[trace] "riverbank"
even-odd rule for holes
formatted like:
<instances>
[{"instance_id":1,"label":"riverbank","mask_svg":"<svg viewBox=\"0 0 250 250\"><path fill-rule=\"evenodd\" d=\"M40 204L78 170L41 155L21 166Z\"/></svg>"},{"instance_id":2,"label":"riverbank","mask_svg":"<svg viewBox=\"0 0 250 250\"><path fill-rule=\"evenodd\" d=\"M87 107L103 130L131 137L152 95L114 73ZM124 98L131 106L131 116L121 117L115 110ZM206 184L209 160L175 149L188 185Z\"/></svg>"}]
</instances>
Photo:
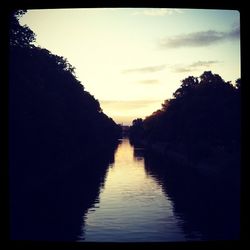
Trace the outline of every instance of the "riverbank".
<instances>
[{"instance_id":1,"label":"riverbank","mask_svg":"<svg viewBox=\"0 0 250 250\"><path fill-rule=\"evenodd\" d=\"M206 178L215 181L222 181L230 183L239 182L240 174L240 154L227 152L224 147L216 147L211 150L205 157L201 157L197 154L197 158L191 158L186 149L185 150L183 145L171 145L170 143L158 142L150 143L145 140L141 140L139 141L132 141L131 143L136 146L144 147L146 151L159 157L164 161L170 161L175 163L179 166L183 168L188 169L191 171L197 172L202 178Z\"/></svg>"},{"instance_id":2,"label":"riverbank","mask_svg":"<svg viewBox=\"0 0 250 250\"><path fill-rule=\"evenodd\" d=\"M91 156L75 159L70 162L57 162L61 168L52 168L51 171L45 172L38 177L31 176L26 172L26 176L15 180L11 180L10 215L10 239L15 240L63 241L76 241L81 233L82 228L84 227L83 220L84 213L92 206L99 195L100 190L104 182L107 170L114 160L114 154L116 147L107 149L101 156L100 151L96 150L96 156L92 151ZM47 159L48 160L47 164L52 164L52 162Z\"/></svg>"},{"instance_id":3,"label":"riverbank","mask_svg":"<svg viewBox=\"0 0 250 250\"><path fill-rule=\"evenodd\" d=\"M148 173L155 178L161 184L164 191L173 203L174 211L176 215L183 219L183 229L187 234L189 238L196 233L200 234L201 240L238 240L240 237L240 196L239 183L234 175L234 181L226 181L221 179L202 176L199 172L179 164L175 161L162 157L150 151L145 151L145 166Z\"/></svg>"}]
</instances>

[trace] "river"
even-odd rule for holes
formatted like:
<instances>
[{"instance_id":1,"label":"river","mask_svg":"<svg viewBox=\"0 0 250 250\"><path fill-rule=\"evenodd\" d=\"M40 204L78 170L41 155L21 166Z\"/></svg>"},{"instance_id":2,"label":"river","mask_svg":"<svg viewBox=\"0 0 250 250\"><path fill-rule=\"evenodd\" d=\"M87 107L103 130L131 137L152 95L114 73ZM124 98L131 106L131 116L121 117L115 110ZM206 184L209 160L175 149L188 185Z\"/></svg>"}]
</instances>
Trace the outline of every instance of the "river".
<instances>
[{"instance_id":1,"label":"river","mask_svg":"<svg viewBox=\"0 0 250 250\"><path fill-rule=\"evenodd\" d=\"M95 202L94 206L89 209L83 217L83 224L82 235L79 236L79 241L96 242L159 242L182 241L189 240L183 231L182 226L183 222L181 218L174 214L173 209L173 203L164 191L161 182L151 174L145 170L145 160L143 156L143 149L138 148L134 149L130 144L128 139L123 139L116 150L114 163L110 165L105 180L103 187L101 188L99 197ZM200 240L199 233L189 238Z\"/></svg>"},{"instance_id":2,"label":"river","mask_svg":"<svg viewBox=\"0 0 250 250\"><path fill-rule=\"evenodd\" d=\"M214 240L228 240L239 239L240 223L240 198L237 178L233 178L234 182L213 182L198 176L189 169L155 155L150 152L144 152L144 148L137 148L131 145L128 139L122 139L117 147L100 155L98 152L95 159L76 162L74 167L66 168L44 178L40 185L35 185L30 182L22 182L22 184L11 197L11 240L23 240L87 242L164 242Z\"/></svg>"}]
</instances>

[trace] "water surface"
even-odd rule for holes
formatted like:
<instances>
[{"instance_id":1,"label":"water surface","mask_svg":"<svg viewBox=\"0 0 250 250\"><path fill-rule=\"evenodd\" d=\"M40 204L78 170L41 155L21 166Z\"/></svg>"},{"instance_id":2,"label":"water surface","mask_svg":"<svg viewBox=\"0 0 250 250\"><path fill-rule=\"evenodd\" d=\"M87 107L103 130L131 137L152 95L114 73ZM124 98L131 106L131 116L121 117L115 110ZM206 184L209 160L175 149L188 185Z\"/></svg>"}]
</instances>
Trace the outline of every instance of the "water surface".
<instances>
[{"instance_id":1,"label":"water surface","mask_svg":"<svg viewBox=\"0 0 250 250\"><path fill-rule=\"evenodd\" d=\"M146 242L144 241L157 242L182 241L187 240L181 226L182 220L175 215L173 211L173 205L171 201L164 191L160 182L155 178L146 172L144 164L143 149L132 147L127 139L123 139L116 152L115 156L115 160L108 170L107 176L103 187L95 204L83 217L84 225L82 234L79 238L80 241L109 242ZM193 235L191 239L200 239L198 232L197 235Z\"/></svg>"}]
</instances>

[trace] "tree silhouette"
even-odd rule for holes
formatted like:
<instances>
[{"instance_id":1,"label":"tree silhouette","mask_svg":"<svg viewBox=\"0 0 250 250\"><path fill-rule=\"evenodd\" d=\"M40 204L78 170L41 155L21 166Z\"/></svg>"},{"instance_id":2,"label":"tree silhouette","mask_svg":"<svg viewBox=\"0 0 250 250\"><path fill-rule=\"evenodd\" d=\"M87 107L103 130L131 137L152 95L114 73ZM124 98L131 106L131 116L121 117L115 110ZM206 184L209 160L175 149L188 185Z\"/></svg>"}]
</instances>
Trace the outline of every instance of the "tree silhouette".
<instances>
[{"instance_id":1,"label":"tree silhouette","mask_svg":"<svg viewBox=\"0 0 250 250\"><path fill-rule=\"evenodd\" d=\"M132 124L133 124L130 130L129 134L132 144L133 144L139 141L143 138L143 120L140 118L133 120Z\"/></svg>"},{"instance_id":2,"label":"tree silhouette","mask_svg":"<svg viewBox=\"0 0 250 250\"><path fill-rule=\"evenodd\" d=\"M173 93L174 98L167 100L162 104L162 108L143 120L140 131L136 133L144 137L133 135L133 137L145 142L147 146L160 145L164 148L160 151L165 152L174 151L186 157L190 163L201 165L202 162L207 162L211 161L224 162L220 165L239 165L240 159L240 97L239 93L240 85L240 79L238 79L235 87L229 82L225 82L220 76L209 71L205 71L199 78L191 76L183 80L181 86ZM134 133L139 129L134 122L130 130Z\"/></svg>"},{"instance_id":3,"label":"tree silhouette","mask_svg":"<svg viewBox=\"0 0 250 250\"><path fill-rule=\"evenodd\" d=\"M75 77L74 68L64 57L53 54L46 49L34 46L35 34L27 27L20 25L18 19L27 11L17 10L10 15L9 91L9 171L10 181L11 239L71 240L76 238L81 226L81 217L83 213L94 201L98 195L98 191L103 181L105 173L114 156L114 151L121 133L121 128L113 120L103 113L98 100L88 92L84 90L84 86Z\"/></svg>"},{"instance_id":4,"label":"tree silhouette","mask_svg":"<svg viewBox=\"0 0 250 250\"><path fill-rule=\"evenodd\" d=\"M18 21L20 17L24 15L27 11L25 10L15 10L10 13L9 19L10 28L9 26L10 45L13 46L25 47L26 46L31 46L31 42L35 41L35 34L26 26L21 26Z\"/></svg>"},{"instance_id":5,"label":"tree silhouette","mask_svg":"<svg viewBox=\"0 0 250 250\"><path fill-rule=\"evenodd\" d=\"M183 80L180 88L176 90L174 94L172 95L176 98L179 98L184 96L185 95L189 95L187 94L192 93L193 89L197 86L199 82L198 83L198 79L192 76L189 77Z\"/></svg>"},{"instance_id":6,"label":"tree silhouette","mask_svg":"<svg viewBox=\"0 0 250 250\"><path fill-rule=\"evenodd\" d=\"M241 90L241 79L240 78L236 80L236 88L239 90Z\"/></svg>"},{"instance_id":7,"label":"tree silhouette","mask_svg":"<svg viewBox=\"0 0 250 250\"><path fill-rule=\"evenodd\" d=\"M29 183L35 186L39 179L41 180L50 173L54 172L54 174L62 169L82 163L84 168L84 162L95 158L97 153L101 159L105 153L109 154L114 148L120 135L120 127L110 118L103 113L99 102L89 92L85 91L83 86L76 78L74 72L74 68L65 58L53 54L46 49L35 46L31 44L35 37L33 32L27 27L20 26L18 18L23 15L26 11L16 11L12 13L10 20L10 43L9 78L9 133L10 155L10 169L13 186L15 189L21 183Z\"/></svg>"}]
</instances>

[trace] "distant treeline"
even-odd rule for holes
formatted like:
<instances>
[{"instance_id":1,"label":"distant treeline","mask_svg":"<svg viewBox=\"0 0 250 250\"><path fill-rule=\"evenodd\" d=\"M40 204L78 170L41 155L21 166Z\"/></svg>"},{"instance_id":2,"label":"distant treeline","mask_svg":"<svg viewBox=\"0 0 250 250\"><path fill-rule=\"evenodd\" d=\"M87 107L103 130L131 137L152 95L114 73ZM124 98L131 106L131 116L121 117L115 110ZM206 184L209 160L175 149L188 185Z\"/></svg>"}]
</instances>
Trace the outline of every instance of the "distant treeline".
<instances>
[{"instance_id":1,"label":"distant treeline","mask_svg":"<svg viewBox=\"0 0 250 250\"><path fill-rule=\"evenodd\" d=\"M172 98L167 100L162 104L162 108L144 119L135 119L130 129L130 139L132 144L145 146L146 148L167 158L171 158L184 165L189 165L208 175L222 175L229 172L234 169L239 169L240 160L241 126L241 104L240 97L241 81L239 78L234 85L229 82L225 82L219 75L214 74L210 71L206 71L199 77L190 76L183 80L181 86L174 93Z\"/></svg>"},{"instance_id":2,"label":"distant treeline","mask_svg":"<svg viewBox=\"0 0 250 250\"><path fill-rule=\"evenodd\" d=\"M11 180L16 183L17 180L27 180L36 182L42 179L42 176L71 167L77 162L77 163L92 159L99 160L106 157L111 149L113 150L121 133L121 128L113 120L103 113L99 103L91 94L84 90L84 86L77 80L74 73L74 69L66 59L60 56L54 55L49 50L32 45L35 40L35 34L26 26L20 26L18 19L27 11L16 11L10 15L10 29L9 86L9 140Z\"/></svg>"}]
</instances>

